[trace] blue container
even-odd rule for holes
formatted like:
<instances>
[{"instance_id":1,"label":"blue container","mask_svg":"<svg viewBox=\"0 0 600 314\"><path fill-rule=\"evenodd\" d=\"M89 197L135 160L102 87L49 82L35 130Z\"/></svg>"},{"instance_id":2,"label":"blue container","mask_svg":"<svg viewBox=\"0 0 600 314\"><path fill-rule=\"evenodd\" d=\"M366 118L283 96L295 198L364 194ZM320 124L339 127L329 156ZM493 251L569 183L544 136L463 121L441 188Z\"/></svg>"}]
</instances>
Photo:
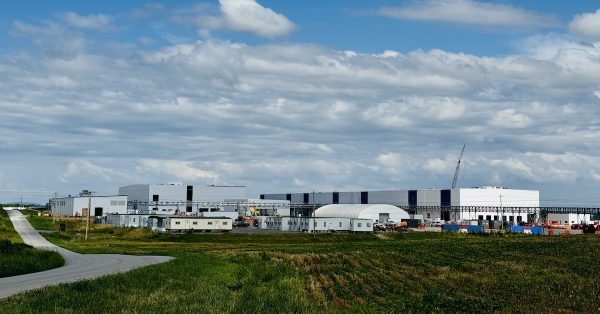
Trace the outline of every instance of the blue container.
<instances>
[{"instance_id":1,"label":"blue container","mask_svg":"<svg viewBox=\"0 0 600 314\"><path fill-rule=\"evenodd\" d=\"M511 228L511 232L516 233L524 233L525 229L525 227L523 226L512 226Z\"/></svg>"},{"instance_id":2,"label":"blue container","mask_svg":"<svg viewBox=\"0 0 600 314\"><path fill-rule=\"evenodd\" d=\"M467 232L470 233L484 233L484 229L483 226L475 225L468 225L467 228Z\"/></svg>"},{"instance_id":3,"label":"blue container","mask_svg":"<svg viewBox=\"0 0 600 314\"><path fill-rule=\"evenodd\" d=\"M446 224L442 225L442 230L446 232L452 231L453 232L459 232L460 228L460 225L455 225Z\"/></svg>"},{"instance_id":4,"label":"blue container","mask_svg":"<svg viewBox=\"0 0 600 314\"><path fill-rule=\"evenodd\" d=\"M533 234L540 235L544 235L544 228L542 227L532 226L531 229L531 233Z\"/></svg>"}]
</instances>

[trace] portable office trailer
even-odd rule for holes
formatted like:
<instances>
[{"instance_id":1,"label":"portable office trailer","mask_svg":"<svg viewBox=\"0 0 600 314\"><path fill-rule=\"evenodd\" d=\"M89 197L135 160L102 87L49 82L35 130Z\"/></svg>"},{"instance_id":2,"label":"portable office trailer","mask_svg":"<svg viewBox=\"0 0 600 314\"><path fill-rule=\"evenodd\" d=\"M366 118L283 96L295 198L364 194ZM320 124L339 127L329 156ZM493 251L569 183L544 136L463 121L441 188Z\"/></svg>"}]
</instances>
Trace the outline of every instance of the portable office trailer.
<instances>
[{"instance_id":1,"label":"portable office trailer","mask_svg":"<svg viewBox=\"0 0 600 314\"><path fill-rule=\"evenodd\" d=\"M327 232L350 231L351 229L351 219L345 218L337 218L316 218L316 224L313 224L313 218L308 218L308 231L311 232L315 229L317 232L321 232L325 231Z\"/></svg>"},{"instance_id":2,"label":"portable office trailer","mask_svg":"<svg viewBox=\"0 0 600 314\"><path fill-rule=\"evenodd\" d=\"M228 231L232 230L233 222L231 218L225 217L192 217L178 216L176 217L169 217L164 220L164 229L167 231L177 232L178 231Z\"/></svg>"},{"instance_id":3,"label":"portable office trailer","mask_svg":"<svg viewBox=\"0 0 600 314\"><path fill-rule=\"evenodd\" d=\"M143 228L148 227L148 219L149 215L137 214L108 214L104 219L104 223L107 224L113 225L117 227L141 227Z\"/></svg>"},{"instance_id":4,"label":"portable office trailer","mask_svg":"<svg viewBox=\"0 0 600 314\"><path fill-rule=\"evenodd\" d=\"M355 218L356 219L351 219L350 224L350 231L355 232L372 232L373 230L373 220L369 219L365 219Z\"/></svg>"},{"instance_id":5,"label":"portable office trailer","mask_svg":"<svg viewBox=\"0 0 600 314\"><path fill-rule=\"evenodd\" d=\"M317 217L317 219L304 217L259 217L259 229L266 230L276 230L294 232L346 232L350 231L355 232L373 232L373 220L369 219L330 217Z\"/></svg>"}]
</instances>

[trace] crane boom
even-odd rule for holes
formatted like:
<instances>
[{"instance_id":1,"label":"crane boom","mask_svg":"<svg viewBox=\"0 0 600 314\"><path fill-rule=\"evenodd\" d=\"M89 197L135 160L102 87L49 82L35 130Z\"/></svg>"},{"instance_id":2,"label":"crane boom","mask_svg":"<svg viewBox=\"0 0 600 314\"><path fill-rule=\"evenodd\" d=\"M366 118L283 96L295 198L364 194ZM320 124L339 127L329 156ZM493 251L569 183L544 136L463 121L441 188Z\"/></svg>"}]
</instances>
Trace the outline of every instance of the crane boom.
<instances>
[{"instance_id":1,"label":"crane boom","mask_svg":"<svg viewBox=\"0 0 600 314\"><path fill-rule=\"evenodd\" d=\"M456 167L452 184L452 189L456 188L456 186L460 170L460 167L462 158L466 145L464 144L459 157Z\"/></svg>"}]
</instances>

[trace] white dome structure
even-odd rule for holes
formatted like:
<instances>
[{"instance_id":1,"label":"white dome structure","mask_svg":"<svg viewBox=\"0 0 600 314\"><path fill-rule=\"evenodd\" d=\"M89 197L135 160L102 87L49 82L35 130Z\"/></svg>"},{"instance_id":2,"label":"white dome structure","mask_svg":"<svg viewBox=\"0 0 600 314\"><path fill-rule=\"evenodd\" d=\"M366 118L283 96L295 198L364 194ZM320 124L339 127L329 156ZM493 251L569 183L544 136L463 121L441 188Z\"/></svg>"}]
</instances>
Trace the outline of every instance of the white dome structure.
<instances>
[{"instance_id":1,"label":"white dome structure","mask_svg":"<svg viewBox=\"0 0 600 314\"><path fill-rule=\"evenodd\" d=\"M387 219L395 222L399 222L403 219L409 219L409 214L401 208L392 205L384 204L332 204L317 208L314 215L318 218L347 218L354 219L358 218L365 219L371 219L375 222L376 221L385 222Z\"/></svg>"}]
</instances>

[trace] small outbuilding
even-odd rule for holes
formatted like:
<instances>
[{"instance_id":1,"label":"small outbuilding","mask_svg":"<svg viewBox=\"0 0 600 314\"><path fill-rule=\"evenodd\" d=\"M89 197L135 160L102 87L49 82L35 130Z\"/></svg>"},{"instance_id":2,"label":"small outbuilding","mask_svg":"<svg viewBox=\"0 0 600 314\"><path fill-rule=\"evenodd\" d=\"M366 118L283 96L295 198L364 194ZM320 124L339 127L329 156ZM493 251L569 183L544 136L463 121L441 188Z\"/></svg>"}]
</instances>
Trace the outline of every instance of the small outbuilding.
<instances>
[{"instance_id":1,"label":"small outbuilding","mask_svg":"<svg viewBox=\"0 0 600 314\"><path fill-rule=\"evenodd\" d=\"M388 222L386 221L400 222L401 220L410 218L409 214L401 208L392 205L384 204L331 204L318 208L315 212L315 216L318 218L339 218L362 219L369 219L376 223L379 222Z\"/></svg>"}]
</instances>

